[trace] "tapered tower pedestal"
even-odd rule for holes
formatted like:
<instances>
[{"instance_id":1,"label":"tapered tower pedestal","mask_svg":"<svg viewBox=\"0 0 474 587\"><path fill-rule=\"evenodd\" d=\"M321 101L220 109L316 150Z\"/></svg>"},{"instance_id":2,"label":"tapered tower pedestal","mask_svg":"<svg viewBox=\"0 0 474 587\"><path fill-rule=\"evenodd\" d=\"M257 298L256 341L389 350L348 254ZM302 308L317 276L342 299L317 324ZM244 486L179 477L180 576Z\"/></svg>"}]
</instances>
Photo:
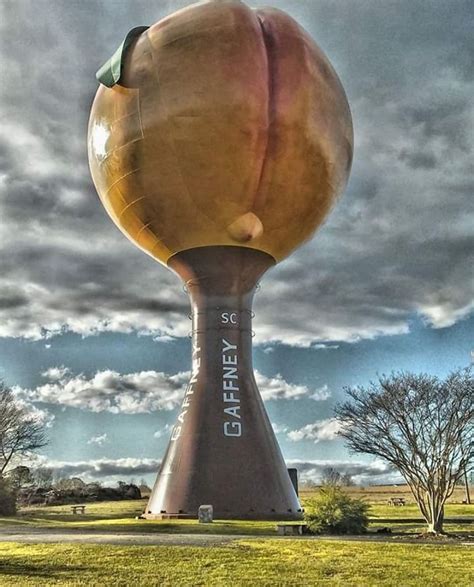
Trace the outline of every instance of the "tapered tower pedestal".
<instances>
[{"instance_id":1,"label":"tapered tower pedestal","mask_svg":"<svg viewBox=\"0 0 474 587\"><path fill-rule=\"evenodd\" d=\"M263 252L245 247L211 246L187 250L173 255L167 264L184 280L191 299L193 327L193 368L191 377L170 442L144 515L149 518L197 518L199 505L212 504L215 519L301 519L301 508L255 381L252 365L252 300L257 282L267 269L275 264L274 258Z\"/></svg>"}]
</instances>

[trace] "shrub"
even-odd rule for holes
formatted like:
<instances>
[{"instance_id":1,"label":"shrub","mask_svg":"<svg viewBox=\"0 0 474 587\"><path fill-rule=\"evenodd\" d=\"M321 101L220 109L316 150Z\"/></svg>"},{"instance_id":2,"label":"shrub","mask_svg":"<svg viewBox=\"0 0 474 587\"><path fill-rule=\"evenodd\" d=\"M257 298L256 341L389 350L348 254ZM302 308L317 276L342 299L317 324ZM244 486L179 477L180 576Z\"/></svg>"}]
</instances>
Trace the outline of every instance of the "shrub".
<instances>
[{"instance_id":1,"label":"shrub","mask_svg":"<svg viewBox=\"0 0 474 587\"><path fill-rule=\"evenodd\" d=\"M360 499L353 499L343 492L340 487L327 485L321 488L318 496L307 501L305 505L305 519L308 528L311 533L352 534L358 534L366 532L369 522L368 517L369 505Z\"/></svg>"},{"instance_id":2,"label":"shrub","mask_svg":"<svg viewBox=\"0 0 474 587\"><path fill-rule=\"evenodd\" d=\"M12 516L16 514L16 491L12 489L6 480L0 477L0 515L5 516Z\"/></svg>"}]
</instances>

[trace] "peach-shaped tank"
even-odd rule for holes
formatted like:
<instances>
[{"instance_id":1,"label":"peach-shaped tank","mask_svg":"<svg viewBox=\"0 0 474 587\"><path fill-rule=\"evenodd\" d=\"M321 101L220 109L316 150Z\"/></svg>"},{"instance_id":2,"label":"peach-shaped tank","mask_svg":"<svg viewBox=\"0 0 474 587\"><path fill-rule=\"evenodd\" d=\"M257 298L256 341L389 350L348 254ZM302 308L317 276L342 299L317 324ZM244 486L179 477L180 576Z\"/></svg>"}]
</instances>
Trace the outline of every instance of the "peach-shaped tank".
<instances>
[{"instance_id":1,"label":"peach-shaped tank","mask_svg":"<svg viewBox=\"0 0 474 587\"><path fill-rule=\"evenodd\" d=\"M283 11L267 8L253 10L237 0L204 2L187 7L148 28L132 42L125 55L119 83L110 87L100 85L92 109L89 128L89 160L95 186L108 213L130 240L164 265L175 253L200 247L220 245L246 247L268 253L277 263L310 237L327 215L345 185L351 164L353 140L351 117L345 93L329 61L305 31Z\"/></svg>"}]
</instances>

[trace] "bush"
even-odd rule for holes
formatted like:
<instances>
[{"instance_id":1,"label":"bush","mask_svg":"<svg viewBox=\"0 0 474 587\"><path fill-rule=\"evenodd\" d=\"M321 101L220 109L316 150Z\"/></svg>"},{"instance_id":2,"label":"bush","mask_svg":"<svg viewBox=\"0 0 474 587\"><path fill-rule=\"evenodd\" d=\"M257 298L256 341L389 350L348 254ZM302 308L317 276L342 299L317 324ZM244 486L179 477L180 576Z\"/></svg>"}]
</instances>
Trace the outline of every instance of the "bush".
<instances>
[{"instance_id":1,"label":"bush","mask_svg":"<svg viewBox=\"0 0 474 587\"><path fill-rule=\"evenodd\" d=\"M6 480L0 477L0 516L14 516L16 513L16 491L12 489Z\"/></svg>"},{"instance_id":2,"label":"bush","mask_svg":"<svg viewBox=\"0 0 474 587\"><path fill-rule=\"evenodd\" d=\"M119 483L119 488L103 487L99 483L81 484L69 479L67 480L62 480L59 485L49 489L42 487L34 487L22 488L18 493L18 498L19 504L23 506L36 505L60 505L72 503L84 503L98 501L109 501L122 500L141 499L141 493L139 488L135 484Z\"/></svg>"},{"instance_id":3,"label":"bush","mask_svg":"<svg viewBox=\"0 0 474 587\"><path fill-rule=\"evenodd\" d=\"M369 505L360 499L353 499L343 492L340 487L334 486L323 486L320 490L318 496L309 500L305 505L305 519L308 528L311 533L350 534L358 534L366 532L369 522L368 517Z\"/></svg>"}]
</instances>

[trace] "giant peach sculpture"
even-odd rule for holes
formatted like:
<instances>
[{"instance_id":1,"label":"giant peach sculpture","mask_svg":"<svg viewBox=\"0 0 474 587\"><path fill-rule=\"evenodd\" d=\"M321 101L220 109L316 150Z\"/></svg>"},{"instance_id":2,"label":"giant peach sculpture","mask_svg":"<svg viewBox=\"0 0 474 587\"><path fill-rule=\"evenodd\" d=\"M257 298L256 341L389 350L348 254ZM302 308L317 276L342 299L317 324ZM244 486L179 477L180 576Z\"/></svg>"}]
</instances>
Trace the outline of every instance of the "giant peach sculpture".
<instances>
[{"instance_id":1,"label":"giant peach sculpture","mask_svg":"<svg viewBox=\"0 0 474 587\"><path fill-rule=\"evenodd\" d=\"M284 12L268 8L253 10L238 0L208 1L186 7L148 28L133 29L117 53L97 74L101 82L92 109L89 127L89 159L93 179L102 202L112 219L131 241L179 275L187 285L193 310L193 372L145 515L149 517L195 517L200 504L213 504L214 515L221 518L295 519L301 516L301 509L253 377L251 354L251 305L256 284L264 273L314 234L345 186L351 165L353 139L351 117L345 93L330 63L306 32Z\"/></svg>"}]
</instances>

